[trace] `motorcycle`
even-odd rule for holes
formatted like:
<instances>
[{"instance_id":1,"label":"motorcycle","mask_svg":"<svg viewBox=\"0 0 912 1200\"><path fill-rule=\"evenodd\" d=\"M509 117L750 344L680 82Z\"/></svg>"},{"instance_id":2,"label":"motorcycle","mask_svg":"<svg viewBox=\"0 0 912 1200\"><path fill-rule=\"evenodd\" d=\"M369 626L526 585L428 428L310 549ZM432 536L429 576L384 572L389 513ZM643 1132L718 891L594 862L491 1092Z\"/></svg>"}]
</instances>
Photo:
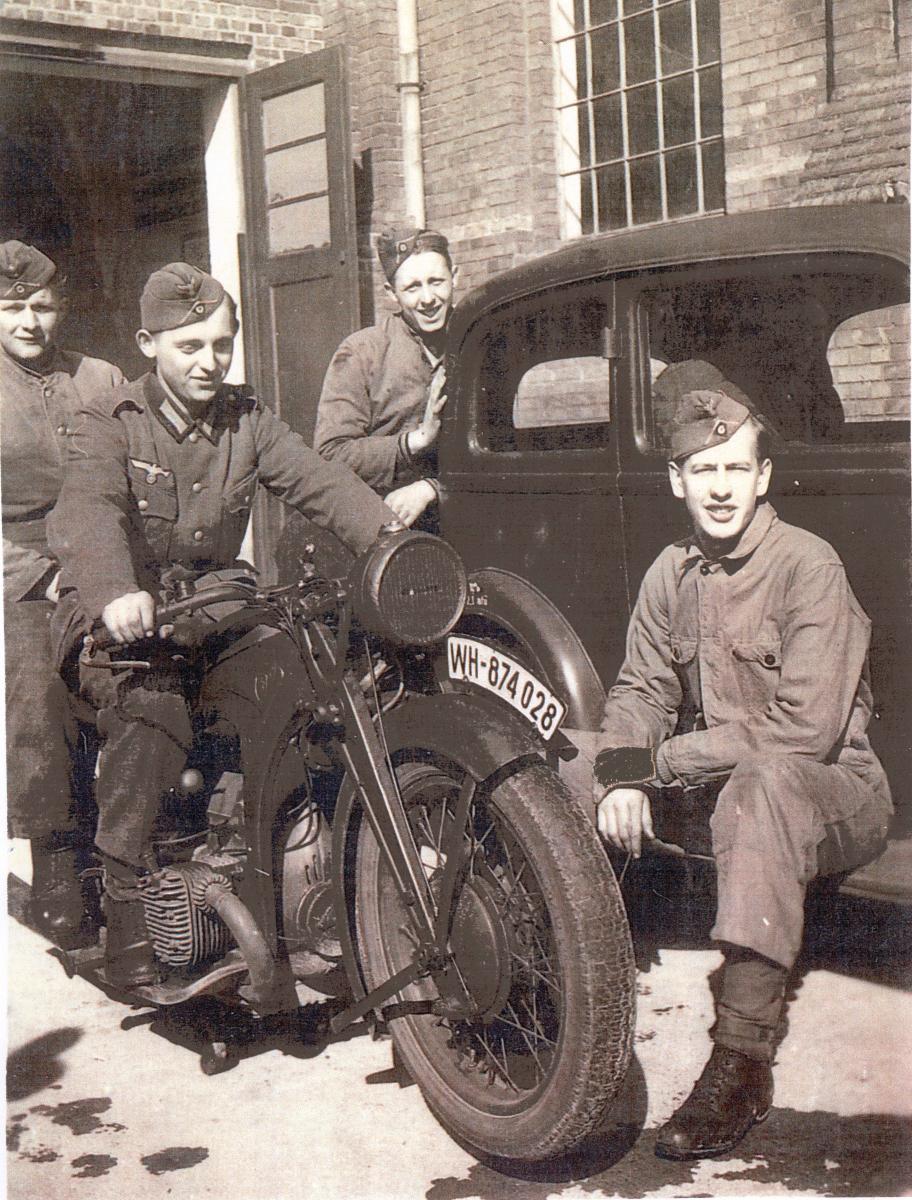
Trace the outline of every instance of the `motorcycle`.
<instances>
[{"instance_id":1,"label":"motorcycle","mask_svg":"<svg viewBox=\"0 0 912 1200\"><path fill-rule=\"evenodd\" d=\"M261 1020L298 1009L297 982L331 995L344 974L345 1007L330 1020L336 1034L362 1018L391 1033L399 1059L444 1127L482 1158L537 1161L560 1156L580 1143L603 1119L625 1076L630 1061L635 997L633 957L626 917L614 875L590 818L542 757L541 746L494 699L442 690L435 664L440 644L461 616L468 588L463 564L450 545L424 532L387 531L342 579L323 578L311 562L290 585L260 588L246 579L205 585L184 580L177 599L156 613L176 654L218 641L229 681L220 710L201 727L181 779L165 799L155 839L156 869L143 892L146 918L162 980L129 993L130 1002L165 1009L208 994ZM104 984L103 945L63 955L66 967ZM201 1061L207 1074L232 1066L231 1041L217 1031ZM90 664L106 644L102 635L87 637L82 654ZM120 657L119 668L144 669Z\"/></svg>"}]
</instances>

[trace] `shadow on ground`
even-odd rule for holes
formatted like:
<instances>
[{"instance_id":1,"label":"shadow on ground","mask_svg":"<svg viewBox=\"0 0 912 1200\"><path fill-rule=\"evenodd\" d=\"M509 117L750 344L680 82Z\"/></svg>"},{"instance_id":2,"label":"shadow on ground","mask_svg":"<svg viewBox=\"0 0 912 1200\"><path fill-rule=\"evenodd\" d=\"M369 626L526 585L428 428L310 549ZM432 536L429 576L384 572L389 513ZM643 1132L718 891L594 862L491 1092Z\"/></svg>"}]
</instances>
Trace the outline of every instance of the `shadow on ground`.
<instances>
[{"instance_id":1,"label":"shadow on ground","mask_svg":"<svg viewBox=\"0 0 912 1200\"><path fill-rule=\"evenodd\" d=\"M739 1194L739 1184L766 1186L780 1192L829 1195L839 1197L908 1195L912 1177L912 1122L880 1114L846 1117L827 1112L803 1113L790 1109L775 1109L766 1123L754 1130L727 1161L715 1163L673 1163L654 1157L652 1131L647 1132L607 1167L590 1171L598 1159L592 1149L579 1156L570 1174L562 1173L557 1178L544 1168L528 1168L521 1174L514 1163L508 1176L480 1163L472 1167L465 1178L436 1178L426 1194L427 1200L546 1200L567 1191L576 1196L588 1194L640 1198L666 1191L673 1195L696 1180L698 1170L705 1185L707 1168L713 1172L714 1194Z\"/></svg>"},{"instance_id":2,"label":"shadow on ground","mask_svg":"<svg viewBox=\"0 0 912 1200\"><path fill-rule=\"evenodd\" d=\"M331 1034L329 1024L331 1017L345 1008L346 1000L330 998L320 1003L304 1004L292 1012L263 1018L212 997L202 996L173 1007L132 1013L123 1019L120 1027L125 1030L145 1025L155 1034L204 1058L208 1044L216 1041L228 1043L231 1064L274 1051L301 1059L315 1058L331 1044L338 1044L369 1033L368 1026L360 1021L338 1034ZM193 1069L193 1060L188 1058L187 1070Z\"/></svg>"},{"instance_id":3,"label":"shadow on ground","mask_svg":"<svg viewBox=\"0 0 912 1200\"><path fill-rule=\"evenodd\" d=\"M49 1032L29 1042L9 1055L7 1061L6 1097L9 1102L19 1102L59 1081L66 1074L66 1067L62 1057L83 1035L79 1028L65 1027Z\"/></svg>"}]
</instances>

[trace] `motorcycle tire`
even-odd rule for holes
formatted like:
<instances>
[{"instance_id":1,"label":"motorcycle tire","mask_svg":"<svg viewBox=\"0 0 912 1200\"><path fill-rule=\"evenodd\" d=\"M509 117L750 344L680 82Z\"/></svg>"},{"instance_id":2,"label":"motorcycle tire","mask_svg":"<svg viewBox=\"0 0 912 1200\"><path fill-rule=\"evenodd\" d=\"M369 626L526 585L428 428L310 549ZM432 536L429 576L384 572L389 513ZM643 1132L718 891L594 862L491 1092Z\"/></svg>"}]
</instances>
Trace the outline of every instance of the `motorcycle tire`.
<instances>
[{"instance_id":1,"label":"motorcycle tire","mask_svg":"<svg viewBox=\"0 0 912 1200\"><path fill-rule=\"evenodd\" d=\"M558 1157L575 1147L601 1123L625 1078L631 1055L635 1005L635 969L628 924L616 880L592 824L556 774L542 764L535 764L476 788L463 833L469 844L461 885L455 900L449 948L481 1014L474 1020L447 1019L430 1009L438 992L431 977L409 986L384 1011L398 1054L442 1126L482 1156L531 1162ZM355 921L362 968L368 988L378 986L411 962L414 944L406 913L371 828L364 821L359 832ZM466 771L451 761L400 761L396 774L431 889L442 864L439 853Z\"/></svg>"}]
</instances>

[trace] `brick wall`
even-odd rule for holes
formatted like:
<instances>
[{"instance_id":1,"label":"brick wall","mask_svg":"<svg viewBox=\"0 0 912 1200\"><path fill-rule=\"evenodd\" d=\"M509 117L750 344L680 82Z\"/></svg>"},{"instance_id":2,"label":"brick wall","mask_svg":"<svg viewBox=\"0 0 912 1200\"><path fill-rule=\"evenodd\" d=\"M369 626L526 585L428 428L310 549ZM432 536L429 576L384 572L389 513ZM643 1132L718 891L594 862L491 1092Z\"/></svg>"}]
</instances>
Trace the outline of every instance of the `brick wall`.
<instances>
[{"instance_id":1,"label":"brick wall","mask_svg":"<svg viewBox=\"0 0 912 1200\"><path fill-rule=\"evenodd\" d=\"M421 103L427 222L449 235L461 273L460 286L463 291L492 274L555 247L559 241L550 9L548 0L476 0L457 5L448 0L423 0L419 7L420 74L424 85ZM383 311L382 280L371 248L374 235L385 226L401 220L404 207L395 0L327 0L324 26L327 43L343 42L348 46L352 99L353 142L359 169L359 242L366 285L362 309Z\"/></svg>"},{"instance_id":2,"label":"brick wall","mask_svg":"<svg viewBox=\"0 0 912 1200\"><path fill-rule=\"evenodd\" d=\"M121 0L7 0L2 9L3 18L46 22L59 25L142 34L177 36L215 42L251 44L250 64L254 68L264 67L295 55L309 53L322 47L322 0L274 0L270 3L252 4L236 3L232 0Z\"/></svg>"},{"instance_id":3,"label":"brick wall","mask_svg":"<svg viewBox=\"0 0 912 1200\"><path fill-rule=\"evenodd\" d=\"M895 28L892 0L832 0L830 22L824 0L781 0L766 9L762 35L758 34L755 0L725 0L721 7L727 206L730 211L785 205L894 199L908 194L910 27L911 0L900 0Z\"/></svg>"}]
</instances>

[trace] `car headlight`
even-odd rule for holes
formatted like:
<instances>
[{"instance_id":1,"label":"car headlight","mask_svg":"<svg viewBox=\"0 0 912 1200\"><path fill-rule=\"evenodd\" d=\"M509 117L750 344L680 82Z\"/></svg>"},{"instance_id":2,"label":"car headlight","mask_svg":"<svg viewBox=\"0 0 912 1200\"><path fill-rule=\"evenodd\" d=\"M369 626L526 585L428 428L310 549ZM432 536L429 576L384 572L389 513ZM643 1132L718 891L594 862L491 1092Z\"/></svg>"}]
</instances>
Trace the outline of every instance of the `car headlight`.
<instances>
[{"instance_id":1,"label":"car headlight","mask_svg":"<svg viewBox=\"0 0 912 1200\"><path fill-rule=\"evenodd\" d=\"M359 560L353 569L351 594L355 615L364 627L394 641L405 644L426 645L441 639L453 628L461 615L466 601L467 583L465 568L457 552L440 538L424 532L405 530L383 535Z\"/></svg>"}]
</instances>

